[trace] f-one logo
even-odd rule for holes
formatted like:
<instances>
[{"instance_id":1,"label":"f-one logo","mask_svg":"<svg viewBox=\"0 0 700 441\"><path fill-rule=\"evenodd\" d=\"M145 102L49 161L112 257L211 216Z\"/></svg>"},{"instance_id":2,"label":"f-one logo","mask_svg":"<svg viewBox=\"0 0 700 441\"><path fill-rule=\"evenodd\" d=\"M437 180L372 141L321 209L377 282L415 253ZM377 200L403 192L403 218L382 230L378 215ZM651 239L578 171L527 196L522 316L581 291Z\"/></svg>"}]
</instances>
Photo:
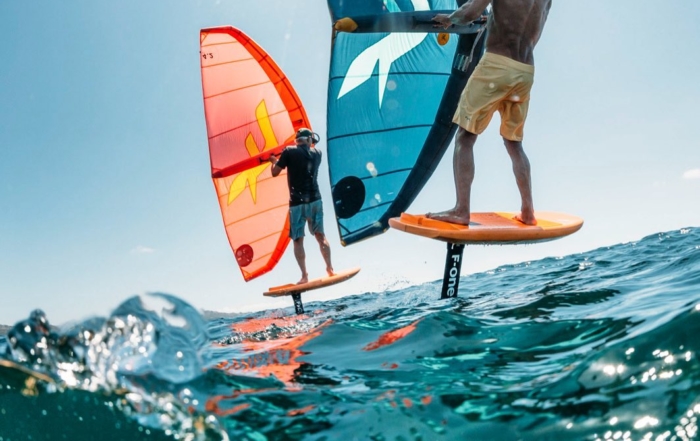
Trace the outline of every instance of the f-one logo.
<instances>
[{"instance_id":1,"label":"f-one logo","mask_svg":"<svg viewBox=\"0 0 700 441\"><path fill-rule=\"evenodd\" d=\"M452 265L448 274L447 297L456 297L457 280L458 280L461 257L458 253L450 256L452 260Z\"/></svg>"}]
</instances>

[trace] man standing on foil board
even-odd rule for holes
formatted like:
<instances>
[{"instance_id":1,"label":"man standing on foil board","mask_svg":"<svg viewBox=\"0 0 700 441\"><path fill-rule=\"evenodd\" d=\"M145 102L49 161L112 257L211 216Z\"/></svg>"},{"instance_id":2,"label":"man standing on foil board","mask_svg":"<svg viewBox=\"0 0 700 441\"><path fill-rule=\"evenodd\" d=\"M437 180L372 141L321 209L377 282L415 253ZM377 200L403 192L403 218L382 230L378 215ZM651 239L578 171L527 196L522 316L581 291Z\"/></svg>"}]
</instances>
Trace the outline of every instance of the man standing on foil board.
<instances>
[{"instance_id":1,"label":"man standing on foil board","mask_svg":"<svg viewBox=\"0 0 700 441\"><path fill-rule=\"evenodd\" d=\"M273 155L269 159L273 166L271 172L273 177L278 176L284 168L288 169L287 177L290 195L290 237L293 241L294 247L294 254L301 271L302 277L297 284L308 283L308 275L306 267L306 257L303 242L305 225L308 224L309 230L315 237L319 244L322 256L325 262L328 276L334 275L331 259L330 246L323 229L323 212L321 196L317 179L322 155L313 145L318 142L318 135L307 128L301 128L296 133L296 147L288 147L283 150L279 159Z\"/></svg>"},{"instance_id":2,"label":"man standing on foil board","mask_svg":"<svg viewBox=\"0 0 700 441\"><path fill-rule=\"evenodd\" d=\"M500 132L512 162L514 175L521 197L521 212L514 218L527 225L536 225L531 186L530 163L522 147L523 133L534 77L534 49L542 33L551 5L551 0L470 0L450 14L438 14L433 19L437 26L447 28L453 25L466 25L479 18L488 5L492 4L492 11L487 24L488 34L485 53L464 88L453 121L460 126L456 134L453 167L456 190L456 203L454 208L438 213L427 213L428 218L465 225L470 222L470 193L475 171L473 149L478 136L486 129L495 111L499 111L501 118Z\"/></svg>"}]
</instances>

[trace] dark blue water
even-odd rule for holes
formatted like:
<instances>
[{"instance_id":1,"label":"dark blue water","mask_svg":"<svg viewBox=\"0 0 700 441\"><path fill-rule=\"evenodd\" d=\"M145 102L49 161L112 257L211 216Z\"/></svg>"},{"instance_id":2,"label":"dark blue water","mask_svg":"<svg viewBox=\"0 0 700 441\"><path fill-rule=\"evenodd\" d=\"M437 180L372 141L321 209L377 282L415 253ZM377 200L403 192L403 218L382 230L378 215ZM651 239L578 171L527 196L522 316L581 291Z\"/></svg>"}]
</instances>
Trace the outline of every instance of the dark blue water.
<instances>
[{"instance_id":1,"label":"dark blue water","mask_svg":"<svg viewBox=\"0 0 700 441\"><path fill-rule=\"evenodd\" d=\"M224 317L211 313L205 318L187 304L168 294L134 298L119 306L109 318L95 318L64 329L53 328L42 312L34 312L0 342L0 440L133 440L137 439L324 440L697 440L697 420L700 409L700 233L699 227L652 235L641 240L574 255L503 267L461 278L459 299L438 301L441 281L380 293L369 293L327 302L306 304L307 315L296 318L290 309Z\"/></svg>"}]
</instances>

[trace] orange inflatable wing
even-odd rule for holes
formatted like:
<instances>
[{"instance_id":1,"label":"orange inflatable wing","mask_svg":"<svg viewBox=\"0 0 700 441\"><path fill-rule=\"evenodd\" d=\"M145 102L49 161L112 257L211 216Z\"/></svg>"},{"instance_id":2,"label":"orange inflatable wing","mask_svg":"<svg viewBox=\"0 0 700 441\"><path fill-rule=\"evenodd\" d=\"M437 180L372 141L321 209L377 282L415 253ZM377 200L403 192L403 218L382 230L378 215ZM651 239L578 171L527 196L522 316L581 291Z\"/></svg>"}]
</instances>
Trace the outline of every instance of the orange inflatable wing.
<instances>
[{"instance_id":1,"label":"orange inflatable wing","mask_svg":"<svg viewBox=\"0 0 700 441\"><path fill-rule=\"evenodd\" d=\"M297 129L311 126L301 101L285 75L268 54L240 30L227 26L200 30L200 56L205 115L211 164L211 174L217 194L227 235L244 278L248 281L269 271L277 264L289 243L288 192L286 171L274 179L271 174L271 165L267 160L271 154L279 154L286 145L292 144Z\"/></svg>"}]
</instances>

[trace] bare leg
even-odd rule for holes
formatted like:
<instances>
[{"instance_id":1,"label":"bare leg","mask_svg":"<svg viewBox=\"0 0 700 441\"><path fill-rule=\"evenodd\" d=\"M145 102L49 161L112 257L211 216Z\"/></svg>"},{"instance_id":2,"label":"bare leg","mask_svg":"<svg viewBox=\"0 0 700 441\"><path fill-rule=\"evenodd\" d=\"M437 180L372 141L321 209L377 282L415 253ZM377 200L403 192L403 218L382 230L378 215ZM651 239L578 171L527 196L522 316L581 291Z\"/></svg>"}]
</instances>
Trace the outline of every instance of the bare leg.
<instances>
[{"instance_id":1,"label":"bare leg","mask_svg":"<svg viewBox=\"0 0 700 441\"><path fill-rule=\"evenodd\" d=\"M455 139L455 148L453 162L453 169L456 191L456 203L455 208L437 213L428 213L427 217L438 220L465 225L468 225L470 220L470 199L471 187L474 179L475 169L473 149L478 136L459 127Z\"/></svg>"},{"instance_id":2,"label":"bare leg","mask_svg":"<svg viewBox=\"0 0 700 441\"><path fill-rule=\"evenodd\" d=\"M521 213L515 216L515 219L527 225L536 225L537 223L534 214L534 210L531 185L531 179L530 164L522 146L522 142L508 140L504 138L505 145L512 162L513 170L521 198Z\"/></svg>"},{"instance_id":3,"label":"bare leg","mask_svg":"<svg viewBox=\"0 0 700 441\"><path fill-rule=\"evenodd\" d=\"M326 269L328 276L332 276L335 274L331 263L331 252L329 243L325 235L319 232L314 234L318 242L320 247L321 253L326 264Z\"/></svg>"},{"instance_id":4,"label":"bare leg","mask_svg":"<svg viewBox=\"0 0 700 441\"><path fill-rule=\"evenodd\" d=\"M308 274L306 269L305 256L305 252L303 242L304 237L301 237L293 240L294 246L294 254L300 268L302 275L301 279L296 283L299 284L308 283Z\"/></svg>"}]
</instances>

